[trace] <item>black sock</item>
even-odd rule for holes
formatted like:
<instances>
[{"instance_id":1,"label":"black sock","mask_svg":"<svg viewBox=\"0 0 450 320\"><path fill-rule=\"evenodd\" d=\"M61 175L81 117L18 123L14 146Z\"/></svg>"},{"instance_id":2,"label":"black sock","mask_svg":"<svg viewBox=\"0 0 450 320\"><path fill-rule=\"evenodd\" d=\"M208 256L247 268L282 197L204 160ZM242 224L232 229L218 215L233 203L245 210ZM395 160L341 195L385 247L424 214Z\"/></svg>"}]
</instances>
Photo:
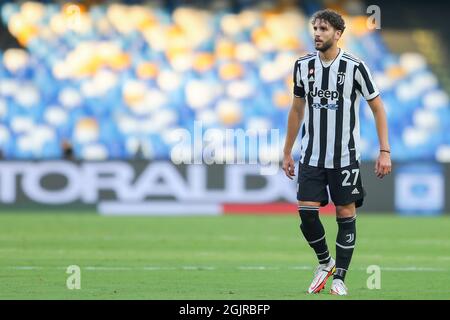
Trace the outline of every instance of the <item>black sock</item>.
<instances>
[{"instance_id":1,"label":"black sock","mask_svg":"<svg viewBox=\"0 0 450 320\"><path fill-rule=\"evenodd\" d=\"M314 250L316 254L320 264L326 264L331 260L329 253L325 237L325 231L321 222L319 218L319 207L305 206L299 206L299 213L302 223L300 224L300 228L305 238L309 244Z\"/></svg>"},{"instance_id":2,"label":"black sock","mask_svg":"<svg viewBox=\"0 0 450 320\"><path fill-rule=\"evenodd\" d=\"M333 279L339 279L344 281L353 253L356 240L356 216L352 217L344 218L337 218L338 228L338 232L336 242L336 271Z\"/></svg>"}]
</instances>

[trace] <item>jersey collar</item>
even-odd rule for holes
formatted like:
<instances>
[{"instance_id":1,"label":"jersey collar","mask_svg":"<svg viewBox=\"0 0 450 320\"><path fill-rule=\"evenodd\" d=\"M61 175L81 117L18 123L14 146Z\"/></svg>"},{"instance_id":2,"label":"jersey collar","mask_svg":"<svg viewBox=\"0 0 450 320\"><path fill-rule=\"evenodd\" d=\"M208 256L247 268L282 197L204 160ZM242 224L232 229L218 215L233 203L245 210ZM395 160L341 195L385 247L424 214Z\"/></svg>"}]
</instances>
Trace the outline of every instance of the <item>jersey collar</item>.
<instances>
[{"instance_id":1,"label":"jersey collar","mask_svg":"<svg viewBox=\"0 0 450 320\"><path fill-rule=\"evenodd\" d=\"M344 52L344 50L340 48L339 47L339 52L338 54L330 64L326 67L323 64L322 60L320 58L319 51L316 51L317 58L318 58L322 66L322 68L328 68L332 66L335 61L339 59L337 58L341 59L340 58Z\"/></svg>"}]
</instances>

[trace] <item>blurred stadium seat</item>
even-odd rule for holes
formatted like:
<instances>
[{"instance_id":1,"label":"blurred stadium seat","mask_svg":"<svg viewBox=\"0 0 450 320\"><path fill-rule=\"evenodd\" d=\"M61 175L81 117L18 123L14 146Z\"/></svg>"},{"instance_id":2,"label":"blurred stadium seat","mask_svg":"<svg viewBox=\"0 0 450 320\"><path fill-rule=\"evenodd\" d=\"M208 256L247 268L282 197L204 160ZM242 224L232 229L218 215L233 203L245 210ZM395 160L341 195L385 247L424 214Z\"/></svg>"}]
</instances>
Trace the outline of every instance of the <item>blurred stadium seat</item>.
<instances>
[{"instance_id":1,"label":"blurred stadium seat","mask_svg":"<svg viewBox=\"0 0 450 320\"><path fill-rule=\"evenodd\" d=\"M10 48L0 53L0 147L5 159L49 159L63 157L63 141L71 141L75 158L88 160L145 158L150 159L170 159L170 149L178 141L172 133L177 127L192 130L194 120L202 121L204 128L238 128L258 130L279 129L281 138L285 135L286 120L291 101L291 75L294 62L302 53L315 50L311 41L309 19L300 7L272 8L253 6L237 13L230 7L210 10L178 5L172 12L165 7L117 4L91 6L87 8L79 5L27 2L2 4L1 19L23 48ZM371 68L386 105L390 128L394 160L429 160L450 161L450 101L422 55L414 52L396 55L387 49L379 33L368 31L364 16L347 16L348 27L341 44L347 50L364 60ZM373 118L368 106L361 107L361 141L363 160L374 159L378 153L378 143Z\"/></svg>"}]
</instances>

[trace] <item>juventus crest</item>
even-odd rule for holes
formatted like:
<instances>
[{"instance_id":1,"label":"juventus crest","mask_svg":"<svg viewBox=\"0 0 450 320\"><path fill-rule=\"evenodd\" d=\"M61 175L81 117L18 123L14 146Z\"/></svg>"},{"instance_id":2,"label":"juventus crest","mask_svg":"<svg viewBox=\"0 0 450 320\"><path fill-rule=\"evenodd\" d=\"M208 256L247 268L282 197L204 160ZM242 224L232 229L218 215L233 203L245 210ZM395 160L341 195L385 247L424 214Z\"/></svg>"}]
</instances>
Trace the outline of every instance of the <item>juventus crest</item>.
<instances>
[{"instance_id":1,"label":"juventus crest","mask_svg":"<svg viewBox=\"0 0 450 320\"><path fill-rule=\"evenodd\" d=\"M338 86L339 85L343 85L345 81L345 72L338 72L337 79Z\"/></svg>"}]
</instances>

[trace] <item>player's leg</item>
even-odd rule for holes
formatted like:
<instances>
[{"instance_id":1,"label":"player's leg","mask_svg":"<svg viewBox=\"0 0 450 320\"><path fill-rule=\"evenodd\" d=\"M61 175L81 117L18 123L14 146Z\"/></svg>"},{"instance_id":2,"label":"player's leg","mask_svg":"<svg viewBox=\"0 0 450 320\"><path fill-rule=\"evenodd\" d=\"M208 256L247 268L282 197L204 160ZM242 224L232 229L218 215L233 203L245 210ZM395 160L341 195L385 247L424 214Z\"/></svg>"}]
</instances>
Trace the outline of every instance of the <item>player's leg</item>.
<instances>
[{"instance_id":1,"label":"player's leg","mask_svg":"<svg viewBox=\"0 0 450 320\"><path fill-rule=\"evenodd\" d=\"M336 271L333 278L333 284L331 290L331 294L346 295L348 290L344 283L346 274L348 270L353 254L356 241L356 212L355 203L336 207L338 230L336 241Z\"/></svg>"},{"instance_id":2,"label":"player's leg","mask_svg":"<svg viewBox=\"0 0 450 320\"><path fill-rule=\"evenodd\" d=\"M347 289L344 283L345 279L353 254L356 241L356 208L362 205L365 192L362 186L362 180L359 171L359 164L356 163L344 168L329 170L330 194L336 206L336 216L338 227L338 232L336 240L336 271L333 278L333 283L331 293L342 295L347 295Z\"/></svg>"},{"instance_id":3,"label":"player's leg","mask_svg":"<svg viewBox=\"0 0 450 320\"><path fill-rule=\"evenodd\" d=\"M331 257L329 253L328 248L326 241L325 232L324 228L320 220L319 215L320 202L303 201L299 201L299 214L301 221L300 228L303 235L309 245L314 251L320 264L326 264L330 261Z\"/></svg>"},{"instance_id":4,"label":"player's leg","mask_svg":"<svg viewBox=\"0 0 450 320\"><path fill-rule=\"evenodd\" d=\"M328 204L328 193L326 187L327 183L326 176L326 171L323 169L300 164L298 176L298 191L297 196L299 208L299 214L301 221L300 228L303 235L309 245L314 251L319 262L319 266L317 268L312 282L308 290L309 293L316 293L321 291L324 287L328 278L334 273L334 262L329 253L326 241L325 231L319 217L319 206Z\"/></svg>"},{"instance_id":5,"label":"player's leg","mask_svg":"<svg viewBox=\"0 0 450 320\"><path fill-rule=\"evenodd\" d=\"M355 203L336 207L338 230L336 241L336 272L333 279L339 279L344 281L353 253L356 240L356 212Z\"/></svg>"}]
</instances>

